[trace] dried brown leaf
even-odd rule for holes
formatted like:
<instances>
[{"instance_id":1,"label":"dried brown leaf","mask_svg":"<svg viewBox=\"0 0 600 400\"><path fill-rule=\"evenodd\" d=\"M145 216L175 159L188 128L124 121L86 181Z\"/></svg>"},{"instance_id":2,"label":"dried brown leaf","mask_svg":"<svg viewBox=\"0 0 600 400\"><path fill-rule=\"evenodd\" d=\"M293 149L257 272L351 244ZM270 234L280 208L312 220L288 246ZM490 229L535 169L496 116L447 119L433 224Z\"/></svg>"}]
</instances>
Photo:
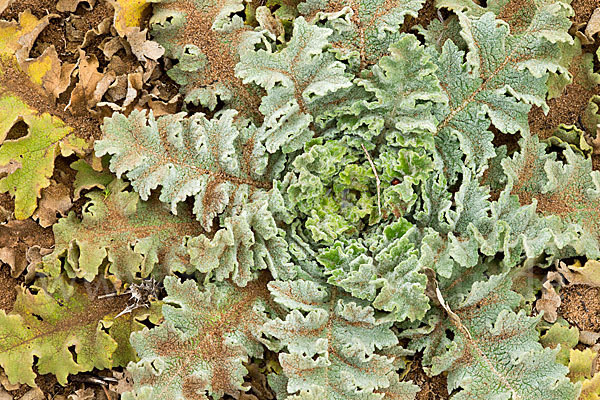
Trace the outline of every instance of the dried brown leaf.
<instances>
[{"instance_id":1,"label":"dried brown leaf","mask_svg":"<svg viewBox=\"0 0 600 400\"><path fill-rule=\"evenodd\" d=\"M0 370L0 383L5 390L9 391L13 391L19 388L20 388L21 384L11 384L8 379L8 378L4 372L5 371Z\"/></svg>"},{"instance_id":2,"label":"dried brown leaf","mask_svg":"<svg viewBox=\"0 0 600 400\"><path fill-rule=\"evenodd\" d=\"M42 55L35 59L27 59L20 63L21 68L32 76L36 74L29 72L32 67L35 68L40 65L46 65L48 70L41 78L41 81L35 83L40 83L43 88L55 98L57 98L71 85L71 75L77 64L67 63L62 64L53 44L45 49Z\"/></svg>"},{"instance_id":3,"label":"dried brown leaf","mask_svg":"<svg viewBox=\"0 0 600 400\"><path fill-rule=\"evenodd\" d=\"M114 71L108 70L102 77L98 82L92 98L93 99L93 103L98 104L102 99L111 85L113 84L116 79L116 75Z\"/></svg>"},{"instance_id":4,"label":"dried brown leaf","mask_svg":"<svg viewBox=\"0 0 600 400\"><path fill-rule=\"evenodd\" d=\"M89 388L84 388L86 389L80 389L75 392L75 393L68 396L68 400L93 400L95 397L95 393L93 389Z\"/></svg>"},{"instance_id":5,"label":"dried brown leaf","mask_svg":"<svg viewBox=\"0 0 600 400\"><path fill-rule=\"evenodd\" d=\"M259 367L256 363L252 363L245 366L248 371L247 380L243 385L250 389L245 393L240 393L240 400L248 399L249 400L254 399L269 400L273 400L275 397L269 387L267 381L266 375L260 371Z\"/></svg>"},{"instance_id":6,"label":"dried brown leaf","mask_svg":"<svg viewBox=\"0 0 600 400\"><path fill-rule=\"evenodd\" d=\"M0 226L0 260L11 267L11 275L16 278L26 269L29 263L27 259L27 250L31 247L35 245L45 248L50 248L53 244L53 238L51 233L47 232L31 219L25 220L13 220Z\"/></svg>"},{"instance_id":7,"label":"dried brown leaf","mask_svg":"<svg viewBox=\"0 0 600 400\"><path fill-rule=\"evenodd\" d=\"M584 344L590 346L591 346L595 345L600 337L600 333L598 332L589 331L583 330L585 331L580 331L579 341Z\"/></svg>"},{"instance_id":8,"label":"dried brown leaf","mask_svg":"<svg viewBox=\"0 0 600 400\"><path fill-rule=\"evenodd\" d=\"M41 267L42 259L45 256L52 253L53 250L50 248L43 248L38 245L35 245L28 248L26 252L26 259L28 263L26 270L25 280L26 284L32 282L35 278L38 267Z\"/></svg>"},{"instance_id":9,"label":"dried brown leaf","mask_svg":"<svg viewBox=\"0 0 600 400\"><path fill-rule=\"evenodd\" d=\"M126 97L123 103L123 107L129 106L136 98L138 94L138 91L142 89L143 85L143 79L141 71L136 73L132 73L127 76L127 83L128 81Z\"/></svg>"},{"instance_id":10,"label":"dried brown leaf","mask_svg":"<svg viewBox=\"0 0 600 400\"><path fill-rule=\"evenodd\" d=\"M138 60L144 62L148 60L157 60L164 55L165 49L156 42L149 40L148 39L147 29L143 30L136 27L130 29L126 36L132 52L136 56Z\"/></svg>"},{"instance_id":11,"label":"dried brown leaf","mask_svg":"<svg viewBox=\"0 0 600 400\"><path fill-rule=\"evenodd\" d=\"M45 400L45 396L41 389L37 387L30 390L21 397L20 400Z\"/></svg>"},{"instance_id":12,"label":"dried brown leaf","mask_svg":"<svg viewBox=\"0 0 600 400\"><path fill-rule=\"evenodd\" d=\"M130 372L128 370L124 370L124 372L113 371L113 377L117 379L118 383L116 384L109 384L109 390L116 393L120 395L121 394L133 390L133 379Z\"/></svg>"},{"instance_id":13,"label":"dried brown leaf","mask_svg":"<svg viewBox=\"0 0 600 400\"><path fill-rule=\"evenodd\" d=\"M13 396L8 393L5 389L1 388L0 389L0 400L13 400Z\"/></svg>"},{"instance_id":14,"label":"dried brown leaf","mask_svg":"<svg viewBox=\"0 0 600 400\"><path fill-rule=\"evenodd\" d=\"M557 311L561 303L561 299L554 288L549 280L543 283L542 290L542 295L541 299L537 300L535 306L538 313L544 312L543 317L547 322L554 323L557 319L558 314Z\"/></svg>"},{"instance_id":15,"label":"dried brown leaf","mask_svg":"<svg viewBox=\"0 0 600 400\"><path fill-rule=\"evenodd\" d=\"M18 41L13 48L15 50L14 53L20 65L21 64L26 61L36 40L39 35L49 24L52 18L60 18L60 15L56 14L49 14L35 22L35 26L31 29L27 29L23 34L18 37ZM20 21L23 25L23 21L31 21L35 18L28 9L19 16ZM0 21L0 23L5 23L5 21Z\"/></svg>"},{"instance_id":16,"label":"dried brown leaf","mask_svg":"<svg viewBox=\"0 0 600 400\"><path fill-rule=\"evenodd\" d=\"M591 40L592 44L594 41L593 37L596 33L600 32L600 7L599 7L594 10L594 11L588 23L584 32L586 37Z\"/></svg>"},{"instance_id":17,"label":"dried brown leaf","mask_svg":"<svg viewBox=\"0 0 600 400\"><path fill-rule=\"evenodd\" d=\"M560 273L573 285L585 285L595 287L600 287L600 261L588 260L583 267L577 259L573 264L568 266L563 262L559 262L557 268Z\"/></svg>"},{"instance_id":18,"label":"dried brown leaf","mask_svg":"<svg viewBox=\"0 0 600 400\"><path fill-rule=\"evenodd\" d=\"M103 20L95 29L91 29L86 32L82 43L80 47L84 49L90 46L93 42L96 37L110 33L110 29L112 25L112 19L109 17Z\"/></svg>"},{"instance_id":19,"label":"dried brown leaf","mask_svg":"<svg viewBox=\"0 0 600 400\"><path fill-rule=\"evenodd\" d=\"M75 115L81 114L85 114L87 110L95 106L94 93L98 84L104 75L98 71L99 63L97 58L94 54L87 56L84 50L79 50L79 66L78 70L79 80L72 92L69 104L68 106Z\"/></svg>"},{"instance_id":20,"label":"dried brown leaf","mask_svg":"<svg viewBox=\"0 0 600 400\"><path fill-rule=\"evenodd\" d=\"M113 37L107 41L102 44L101 49L106 57L112 61L113 56L120 50L123 48L122 38L118 37Z\"/></svg>"},{"instance_id":21,"label":"dried brown leaf","mask_svg":"<svg viewBox=\"0 0 600 400\"><path fill-rule=\"evenodd\" d=\"M255 13L255 17L260 26L264 29L270 32L274 37L279 38L283 38L284 33L284 29L281 21L277 17L273 15L268 7L265 6L261 6L256 9Z\"/></svg>"},{"instance_id":22,"label":"dried brown leaf","mask_svg":"<svg viewBox=\"0 0 600 400\"><path fill-rule=\"evenodd\" d=\"M152 95L147 101L147 105L153 112L156 117L163 115L172 114L176 113L179 105L179 101L181 97L180 95L177 95L167 102L160 100L152 98Z\"/></svg>"},{"instance_id":23,"label":"dried brown leaf","mask_svg":"<svg viewBox=\"0 0 600 400\"><path fill-rule=\"evenodd\" d=\"M0 0L0 13L3 13L6 9L12 2L12 0Z\"/></svg>"},{"instance_id":24,"label":"dried brown leaf","mask_svg":"<svg viewBox=\"0 0 600 400\"><path fill-rule=\"evenodd\" d=\"M51 185L43 190L41 198L37 209L33 216L42 227L49 227L57 221L57 213L61 216L65 216L67 211L71 208L72 204L69 188L63 184L54 182L51 182Z\"/></svg>"}]
</instances>

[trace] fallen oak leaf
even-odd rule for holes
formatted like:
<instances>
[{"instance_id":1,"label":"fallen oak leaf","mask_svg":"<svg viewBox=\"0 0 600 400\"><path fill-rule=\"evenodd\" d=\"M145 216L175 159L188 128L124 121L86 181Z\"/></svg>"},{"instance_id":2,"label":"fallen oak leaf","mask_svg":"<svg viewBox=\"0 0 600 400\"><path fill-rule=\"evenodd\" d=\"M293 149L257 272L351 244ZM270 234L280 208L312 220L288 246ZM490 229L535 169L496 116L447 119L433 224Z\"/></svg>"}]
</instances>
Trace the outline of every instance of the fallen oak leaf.
<instances>
[{"instance_id":1,"label":"fallen oak leaf","mask_svg":"<svg viewBox=\"0 0 600 400\"><path fill-rule=\"evenodd\" d=\"M108 0L115 10L114 17L114 26L118 34L123 37L129 32L131 28L139 27L147 11L150 10L150 0Z\"/></svg>"},{"instance_id":2,"label":"fallen oak leaf","mask_svg":"<svg viewBox=\"0 0 600 400\"><path fill-rule=\"evenodd\" d=\"M67 211L71 208L72 204L69 188L63 184L51 181L51 185L43 190L36 212L33 214L33 218L37 220L42 227L46 228L54 224L57 220L57 214L64 217Z\"/></svg>"},{"instance_id":3,"label":"fallen oak leaf","mask_svg":"<svg viewBox=\"0 0 600 400\"><path fill-rule=\"evenodd\" d=\"M131 48L132 53L136 56L138 60L144 62L149 59L155 61L164 55L165 49L159 44L147 38L148 34L147 29L141 30L137 27L135 27L130 29L126 35L127 40Z\"/></svg>"},{"instance_id":4,"label":"fallen oak leaf","mask_svg":"<svg viewBox=\"0 0 600 400\"><path fill-rule=\"evenodd\" d=\"M67 90L71 83L71 75L76 67L75 63L63 63L59 60L54 44L45 49L42 55L35 59L26 59L19 64L23 71L29 75L34 83L42 87L55 98L58 98L61 94Z\"/></svg>"},{"instance_id":5,"label":"fallen oak leaf","mask_svg":"<svg viewBox=\"0 0 600 400\"><path fill-rule=\"evenodd\" d=\"M0 21L0 55L16 55L23 60L27 58L32 47L37 37L50 23L50 19L60 17L55 14L50 14L40 19L36 18L30 10L26 10L19 15L19 21Z\"/></svg>"},{"instance_id":6,"label":"fallen oak leaf","mask_svg":"<svg viewBox=\"0 0 600 400\"><path fill-rule=\"evenodd\" d=\"M588 23L584 32L586 37L592 42L590 43L594 43L593 37L596 33L600 32L600 7L599 7L594 10L594 11Z\"/></svg>"},{"instance_id":7,"label":"fallen oak leaf","mask_svg":"<svg viewBox=\"0 0 600 400\"><path fill-rule=\"evenodd\" d=\"M98 71L99 61L95 55L86 55L85 51L81 50L79 52L79 65L78 70L79 80L72 92L67 109L70 109L73 114L85 114L88 110L96 105L94 93L98 84L104 75Z\"/></svg>"},{"instance_id":8,"label":"fallen oak leaf","mask_svg":"<svg viewBox=\"0 0 600 400\"><path fill-rule=\"evenodd\" d=\"M595 287L600 287L600 262L595 260L588 260L583 267L580 261L576 260L572 265L567 265L562 261L558 263L557 268L560 273L568 280L570 284L575 285L580 284Z\"/></svg>"},{"instance_id":9,"label":"fallen oak leaf","mask_svg":"<svg viewBox=\"0 0 600 400\"><path fill-rule=\"evenodd\" d=\"M554 323L557 319L558 315L557 311L561 304L561 298L556 291L552 284L555 283L564 284L564 282L561 275L554 271L548 273L546 281L542 284L542 297L536 301L535 307L538 312L544 312L543 316L544 320L550 323Z\"/></svg>"},{"instance_id":10,"label":"fallen oak leaf","mask_svg":"<svg viewBox=\"0 0 600 400\"><path fill-rule=\"evenodd\" d=\"M10 266L11 270L11 276L18 277L27 268L30 263L27 257L27 253L30 248L37 245L43 248L48 248L52 247L54 242L51 234L43 229L31 219L28 219L23 221L13 220L5 224L0 225L0 260Z\"/></svg>"},{"instance_id":11,"label":"fallen oak leaf","mask_svg":"<svg viewBox=\"0 0 600 400\"><path fill-rule=\"evenodd\" d=\"M68 400L93 400L95 397L95 393L93 389L89 388L84 388L86 389L81 389L77 390L74 394L70 394L68 398Z\"/></svg>"}]
</instances>

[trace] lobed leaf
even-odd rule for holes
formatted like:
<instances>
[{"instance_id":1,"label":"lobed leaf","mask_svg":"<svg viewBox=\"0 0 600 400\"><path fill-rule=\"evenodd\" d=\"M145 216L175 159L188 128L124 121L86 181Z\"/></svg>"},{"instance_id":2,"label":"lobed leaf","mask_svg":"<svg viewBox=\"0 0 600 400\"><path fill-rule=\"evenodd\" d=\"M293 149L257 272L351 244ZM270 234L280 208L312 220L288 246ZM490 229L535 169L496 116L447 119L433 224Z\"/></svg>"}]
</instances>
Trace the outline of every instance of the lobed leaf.
<instances>
[{"instance_id":1,"label":"lobed leaf","mask_svg":"<svg viewBox=\"0 0 600 400\"><path fill-rule=\"evenodd\" d=\"M236 66L236 75L243 79L244 83L254 82L266 89L267 93L263 98L259 109L265 117L264 125L266 132L266 148L271 154L280 149L287 153L297 150L313 135L310 129L310 124L313 120L311 113L312 105L319 105L319 100L329 94L351 86L351 81L346 73L344 64L336 60L333 54L326 51L331 30L308 24L301 16L295 20L292 36L286 47L279 51L271 48L245 52Z\"/></svg>"},{"instance_id":2,"label":"lobed leaf","mask_svg":"<svg viewBox=\"0 0 600 400\"><path fill-rule=\"evenodd\" d=\"M265 333L274 337L286 351L280 352L279 359L287 379L287 390L289 394L296 394L291 398L306 399L318 398L325 399L379 399L378 391L393 390L399 389L395 376L394 358L379 354L378 349L385 349L397 345L397 339L390 328L392 323L378 323L375 318L374 309L361 301L350 297L330 286L306 280L294 281L271 281L268 286L276 302L284 306L289 310L285 320L274 319L266 323L263 328Z\"/></svg>"},{"instance_id":3,"label":"lobed leaf","mask_svg":"<svg viewBox=\"0 0 600 400\"><path fill-rule=\"evenodd\" d=\"M166 322L155 328L132 333L131 342L141 360L135 364L130 363L128 369L134 377L135 384L133 392L126 394L124 398L166 398L175 399L220 398L224 393L233 394L245 390L241 383L247 371L243 364L251 357L261 357L263 350L260 341L261 326L267 319L266 291L264 279L252 282L244 288L237 288L228 283L209 284L201 291L194 281L180 282L176 277L166 277L164 283L168 296L164 299L163 314Z\"/></svg>"},{"instance_id":4,"label":"lobed leaf","mask_svg":"<svg viewBox=\"0 0 600 400\"><path fill-rule=\"evenodd\" d=\"M368 65L375 64L383 55L387 53L390 46L399 40L400 34L399 30L407 16L417 17L418 13L425 1L421 0L403 0L399 1L377 0L354 0L347 2L340 2L332 0L308 0L298 5L298 11L309 21L313 23L322 21L326 27L332 28L334 32L332 39L334 50L339 53L341 58L348 59L363 68Z\"/></svg>"},{"instance_id":5,"label":"lobed leaf","mask_svg":"<svg viewBox=\"0 0 600 400\"><path fill-rule=\"evenodd\" d=\"M15 197L15 215L17 219L26 219L34 213L42 189L50 185L50 178L54 171L55 158L61 155L65 157L74 154L82 154L89 146L87 142L75 136L72 128L66 125L62 120L47 113L38 113L17 97L5 94L0 99L0 137L4 139L11 128L18 120L22 120L28 127L27 135L15 140L3 140L0 146L0 168L7 169L8 175L0 179L0 192L4 193L8 192Z\"/></svg>"},{"instance_id":6,"label":"lobed leaf","mask_svg":"<svg viewBox=\"0 0 600 400\"><path fill-rule=\"evenodd\" d=\"M97 369L110 368L114 365L113 354L120 344L104 330L105 320L113 319L121 310L123 302L112 299L95 299L95 293L90 286L76 285L72 287L63 283L61 290L57 290L51 295L41 287L34 286L30 289L20 288L16 301L10 314L0 309L0 365L4 370L10 382L27 384L34 387L36 374L32 368L35 364L37 373L42 374L53 373L61 385L66 385L68 375ZM138 323L120 327L122 336L140 328ZM128 362L127 356L134 354L123 352L119 357L120 362ZM124 317L120 317L113 324L125 324ZM121 341L122 346L128 346ZM129 317L134 321L134 316Z\"/></svg>"},{"instance_id":7,"label":"lobed leaf","mask_svg":"<svg viewBox=\"0 0 600 400\"><path fill-rule=\"evenodd\" d=\"M125 174L131 181L133 188L139 193L142 200L147 200L152 190L162 185L160 200L170 204L173 213L177 212L177 205L191 195L195 199L193 212L206 230L210 231L214 218L243 204L251 192L270 188L271 180L278 172L272 165L262 143L264 131L251 125L239 128L232 121L237 112L230 110L221 114L220 118L206 119L202 113L186 118L183 113L162 116L155 120L151 111L147 117L145 112L133 111L128 118L119 113L105 120L103 127L104 137L95 143L96 155L111 154L110 169L120 177Z\"/></svg>"},{"instance_id":8,"label":"lobed leaf","mask_svg":"<svg viewBox=\"0 0 600 400\"><path fill-rule=\"evenodd\" d=\"M58 276L61 272L61 265L70 278L80 278L91 281L95 278L104 262L110 262L108 272L121 281L130 283L150 276L160 279L174 271L184 272L190 269L186 252L186 238L203 232L184 207L179 207L180 216L173 216L156 198L146 202L141 202L137 194L126 190L127 184L117 179L107 185L106 192L95 191L85 195L90 199L83 207L81 220L72 212L53 226L55 241L54 251L43 259L44 266L43 271L51 276Z\"/></svg>"},{"instance_id":9,"label":"lobed leaf","mask_svg":"<svg viewBox=\"0 0 600 400\"><path fill-rule=\"evenodd\" d=\"M234 75L234 67L239 60L240 54L250 48L255 41L260 40L260 35L254 34L237 13L244 10L243 0L210 1L206 0L159 0L154 2L154 14L150 20L151 32L155 40L165 48L167 57L175 59L179 62L168 71L169 76L181 85L181 90L185 97L186 102L204 106L214 111L219 101L225 102L229 107L238 109L243 115L254 119L258 118L256 111L262 94L258 88L246 86Z\"/></svg>"}]
</instances>

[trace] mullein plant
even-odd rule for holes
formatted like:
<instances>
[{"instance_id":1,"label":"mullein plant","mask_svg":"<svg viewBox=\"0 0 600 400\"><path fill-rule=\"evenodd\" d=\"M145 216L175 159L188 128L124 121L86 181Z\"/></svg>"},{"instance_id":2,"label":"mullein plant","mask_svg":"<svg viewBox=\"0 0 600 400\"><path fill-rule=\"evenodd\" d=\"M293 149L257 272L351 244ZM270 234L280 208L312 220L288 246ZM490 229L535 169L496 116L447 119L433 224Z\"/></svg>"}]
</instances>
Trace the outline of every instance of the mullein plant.
<instances>
[{"instance_id":1,"label":"mullein plant","mask_svg":"<svg viewBox=\"0 0 600 400\"><path fill-rule=\"evenodd\" d=\"M542 315L532 316L530 295L517 279L533 265L545 268L566 257L600 258L600 176L581 146L541 139L529 129L528 114L534 105L548 112L548 92L575 79L567 67L580 46L568 32L573 12L568 0L488 1L484 8L469 0L437 0L436 7L445 12L426 25L407 29L406 20L417 18L425 0L282 1L270 0L263 6L238 0L154 0L149 34L165 49L169 76L179 84L186 112L156 116L149 109L114 114L103 121L101 138L92 144L97 157L103 157L113 175L94 171L81 160L75 167L80 188L101 187L90 191L81 216L71 213L53 226L57 246L40 263L39 292L22 291L11 314L0 311L0 363L11 382L34 384L34 355L39 373L55 373L62 384L70 373L127 365L135 385L122 399L218 399L245 391L246 363L276 352L280 368L267 373L270 386L280 400L414 399L421 388L404 377L411 360L419 358L428 376L445 375L450 399L578 399L584 378L569 380L567 363L556 357L561 348L542 345L538 328ZM77 312L89 302L77 282L105 280L124 287L152 279L163 284L167 296L125 314L100 310L95 319L76 319ZM52 140L65 152L77 152L81 146L68 142L67 130ZM35 116L21 106L14 108L36 136ZM18 147L0 146L0 163L20 155ZM516 150L494 144L498 135L515 135ZM65 321L76 327L66 335L52 327ZM0 181L5 186L21 172L19 168ZM43 128L58 132L57 123ZM587 112L594 122L596 108Z\"/></svg>"}]
</instances>

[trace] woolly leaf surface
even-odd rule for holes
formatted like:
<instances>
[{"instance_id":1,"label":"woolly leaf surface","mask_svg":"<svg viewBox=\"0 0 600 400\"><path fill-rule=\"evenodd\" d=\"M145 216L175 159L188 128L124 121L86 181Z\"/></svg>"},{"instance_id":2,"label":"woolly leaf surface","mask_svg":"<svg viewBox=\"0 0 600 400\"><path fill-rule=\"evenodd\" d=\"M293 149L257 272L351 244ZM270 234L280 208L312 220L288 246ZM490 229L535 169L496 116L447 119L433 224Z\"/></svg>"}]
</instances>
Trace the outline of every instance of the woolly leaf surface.
<instances>
[{"instance_id":1,"label":"woolly leaf surface","mask_svg":"<svg viewBox=\"0 0 600 400\"><path fill-rule=\"evenodd\" d=\"M592 169L592 161L576 153L569 147L564 150L565 162L558 161L554 153L546 154L546 144L540 142L537 136L529 136L521 140L521 151L510 158L505 159L502 164L508 177L507 190L518 197L522 204L536 203L536 209L544 215L557 217L567 225L561 230L567 237L563 246L570 243L578 254L587 254L591 259L600 256L600 239L598 235L600 231L598 211L600 206L600 174ZM562 232L557 228L557 233Z\"/></svg>"},{"instance_id":2,"label":"woolly leaf surface","mask_svg":"<svg viewBox=\"0 0 600 400\"><path fill-rule=\"evenodd\" d=\"M135 382L134 391L127 395L131 398L163 398L176 399L219 398L226 393L232 394L245 390L242 385L247 371L244 365L252 357L261 357L263 349L260 340L261 325L267 320L265 300L268 296L264 279L254 281L244 288L238 288L228 283L208 284L201 290L193 279L181 283L176 277L165 277L164 284L168 295L164 300L163 313L165 322L158 327L133 333L130 340L140 358L139 362L129 364L128 369L132 374Z\"/></svg>"},{"instance_id":3,"label":"woolly leaf surface","mask_svg":"<svg viewBox=\"0 0 600 400\"><path fill-rule=\"evenodd\" d=\"M447 306L455 315L447 315L440 306L440 313L430 323L433 330L415 334L417 338L413 343L416 349L426 346L423 361L431 366L431 372L434 376L447 370L449 391L461 389L452 399L486 399L494 397L501 398L537 399L541 398L568 399L578 398L580 387L571 383L566 376L568 368L556 362L556 350L544 349L539 343L539 332L535 329L540 317L530 318L522 311L517 313L513 311L519 304L520 296L509 290L511 282L505 274L490 276L487 280L466 282L470 288L466 295L457 296L457 288L462 286L459 282L464 279L458 276L451 285L441 289L448 300Z\"/></svg>"},{"instance_id":4,"label":"woolly leaf surface","mask_svg":"<svg viewBox=\"0 0 600 400\"><path fill-rule=\"evenodd\" d=\"M263 332L276 338L285 350L280 353L279 360L288 379L287 391L302 398L343 399L378 399L382 397L375 392L388 388L397 381L390 377L395 375L394 358L379 354L379 349L385 349L397 345L397 339L390 329L391 323L377 323L374 314L374 309L367 304L342 294L339 290L327 285L305 280L294 281L273 281L268 284L275 301L290 310L284 320L276 319L266 322Z\"/></svg>"},{"instance_id":5,"label":"woolly leaf surface","mask_svg":"<svg viewBox=\"0 0 600 400\"><path fill-rule=\"evenodd\" d=\"M266 89L267 93L263 98L260 107L261 113L265 116L264 125L267 137L265 145L268 151L272 153L280 149L287 153L301 148L305 142L313 136L309 126L313 119L310 110L319 105L321 99L341 89L351 87L351 82L345 71L345 65L335 59L334 55L326 50L329 46L328 38L332 33L331 29L323 28L309 24L301 17L295 20L291 39L283 49L278 51L270 46L266 49L245 52L236 68L236 74L246 83L254 82Z\"/></svg>"},{"instance_id":6,"label":"woolly leaf surface","mask_svg":"<svg viewBox=\"0 0 600 400\"><path fill-rule=\"evenodd\" d=\"M459 12L462 35L469 47L466 55L451 41L446 41L437 60L439 79L450 100L448 107L441 107L437 114L440 121L436 131L436 152L438 164L453 183L461 169L460 155L466 155L466 164L478 174L486 168L488 160L494 156L493 135L489 130L490 122L503 133L529 132L527 116L532 104L547 107L545 102L547 73L559 71L560 47L537 32L547 28L565 40L565 24L556 26L553 22L544 18L533 29L510 33L508 24L495 18L494 13L488 12L480 16L471 18ZM552 9L558 19L567 21L568 14L558 5ZM535 9L535 13L545 13L546 9Z\"/></svg>"},{"instance_id":7,"label":"woolly leaf surface","mask_svg":"<svg viewBox=\"0 0 600 400\"><path fill-rule=\"evenodd\" d=\"M134 111L127 117L121 114L114 114L112 118L106 119L103 128L103 138L95 143L96 155L111 154L110 169L119 176L125 175L143 200L147 200L152 190L161 185L160 200L171 205L171 210L176 213L177 205L189 196L194 198L194 214L208 232L211 228L215 217L244 203L252 191L270 188L272 175L277 173L269 163L269 159L262 144L264 131L251 125L239 128L232 121L237 112L230 110L223 113L218 118L208 119L201 113L188 118L183 113L161 116L156 120L151 112L147 117L145 112Z\"/></svg>"},{"instance_id":8,"label":"woolly leaf surface","mask_svg":"<svg viewBox=\"0 0 600 400\"><path fill-rule=\"evenodd\" d=\"M242 206L242 210L237 214L224 219L219 230L210 237L202 235L189 239L187 245L191 264L201 272L206 274L205 280L214 278L219 281L229 278L238 286L246 286L250 280L255 279L259 271L268 269L274 278L289 279L292 275L290 257L285 239L283 230L278 227L270 209L269 198L264 192L252 197L251 201Z\"/></svg>"},{"instance_id":9,"label":"woolly leaf surface","mask_svg":"<svg viewBox=\"0 0 600 400\"><path fill-rule=\"evenodd\" d=\"M246 116L255 118L262 93L259 88L241 84L241 80L234 75L234 68L239 59L240 53L251 48L253 42L259 39L236 13L244 10L243 0L226 0L222 1L202 0L159 0L154 2L154 12L150 22L151 32L155 40L165 48L167 56L179 62L168 71L169 76L179 84L187 102L204 105L213 111L219 100L225 103L229 107L238 109Z\"/></svg>"},{"instance_id":10,"label":"woolly leaf surface","mask_svg":"<svg viewBox=\"0 0 600 400\"><path fill-rule=\"evenodd\" d=\"M54 251L44 258L44 272L54 277L61 273L61 264L71 278L81 278L91 281L97 275L102 264L107 260L110 264L108 272L124 282L131 282L151 276L160 279L173 271L184 272L189 269L186 253L185 238L199 234L203 231L185 207L179 206L179 216L173 216L162 203L154 198L146 202L140 201L138 194L127 190L127 184L119 180L115 180L107 186L106 192L94 191L86 195L89 200L83 207L81 220L72 212L53 226L55 241Z\"/></svg>"},{"instance_id":11,"label":"woolly leaf surface","mask_svg":"<svg viewBox=\"0 0 600 400\"><path fill-rule=\"evenodd\" d=\"M387 53L389 47L399 39L400 35L399 30L406 16L417 17L419 11L424 4L424 0L403 0L399 1L377 0L354 0L346 2L341 2L333 0L310 0L298 5L299 12L308 20L312 22L323 22L325 26L332 28L334 32L332 38L333 48L343 59L353 59L354 63L364 67L376 63L380 57Z\"/></svg>"}]
</instances>

